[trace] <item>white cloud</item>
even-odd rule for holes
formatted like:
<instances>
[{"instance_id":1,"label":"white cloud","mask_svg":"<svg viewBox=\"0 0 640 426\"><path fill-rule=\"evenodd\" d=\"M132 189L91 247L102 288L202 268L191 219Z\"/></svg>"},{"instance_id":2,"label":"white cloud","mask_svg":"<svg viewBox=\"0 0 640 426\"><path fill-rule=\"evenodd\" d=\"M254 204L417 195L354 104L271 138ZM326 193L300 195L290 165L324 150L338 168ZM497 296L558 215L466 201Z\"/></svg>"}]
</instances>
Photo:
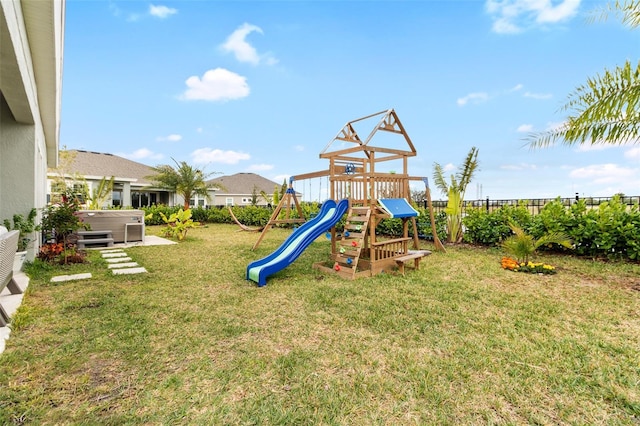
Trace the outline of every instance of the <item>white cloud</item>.
<instances>
[{"instance_id":1,"label":"white cloud","mask_svg":"<svg viewBox=\"0 0 640 426\"><path fill-rule=\"evenodd\" d=\"M613 145L599 143L601 144L593 144L589 141L579 145L575 151L579 152L600 151L616 147Z\"/></svg>"},{"instance_id":2,"label":"white cloud","mask_svg":"<svg viewBox=\"0 0 640 426\"><path fill-rule=\"evenodd\" d=\"M627 168L611 163L599 164L578 168L570 172L569 177L579 179L591 179L596 184L607 184L619 182L622 182L634 176L639 171L629 168Z\"/></svg>"},{"instance_id":3,"label":"white cloud","mask_svg":"<svg viewBox=\"0 0 640 426\"><path fill-rule=\"evenodd\" d=\"M155 153L147 148L142 148L130 153L120 153L116 154L116 155L132 160L143 160L147 159L154 160L158 160L163 158L163 155L159 153Z\"/></svg>"},{"instance_id":4,"label":"white cloud","mask_svg":"<svg viewBox=\"0 0 640 426\"><path fill-rule=\"evenodd\" d=\"M508 34L518 33L531 28L545 24L553 24L568 20L575 15L580 4L581 0L564 0L560 1L544 0L487 0L485 4L485 9L492 18L493 22L492 31L497 33Z\"/></svg>"},{"instance_id":5,"label":"white cloud","mask_svg":"<svg viewBox=\"0 0 640 426\"><path fill-rule=\"evenodd\" d=\"M553 98L551 94L542 94L527 92L526 91L523 95L524 97L541 100Z\"/></svg>"},{"instance_id":6,"label":"white cloud","mask_svg":"<svg viewBox=\"0 0 640 426\"><path fill-rule=\"evenodd\" d=\"M141 15L136 13L129 13L126 19L129 22L136 22L140 20L141 19Z\"/></svg>"},{"instance_id":7,"label":"white cloud","mask_svg":"<svg viewBox=\"0 0 640 426\"><path fill-rule=\"evenodd\" d=\"M528 170L537 170L538 166L534 164L524 163L519 163L521 164L505 165L500 166L501 169L506 170L513 170L517 171Z\"/></svg>"},{"instance_id":8,"label":"white cloud","mask_svg":"<svg viewBox=\"0 0 640 426\"><path fill-rule=\"evenodd\" d=\"M233 151L229 150L225 151L218 149L204 148L200 148L191 153L191 156L195 164L196 163L202 164L211 163L236 164L240 161L250 159L250 155L242 152Z\"/></svg>"},{"instance_id":9,"label":"white cloud","mask_svg":"<svg viewBox=\"0 0 640 426\"><path fill-rule=\"evenodd\" d=\"M538 9L539 12L536 18L536 22L541 23L555 23L567 20L575 15L578 7L580 4L581 0L565 0L554 6L551 0L540 2L536 1L534 5L539 3L544 6Z\"/></svg>"},{"instance_id":10,"label":"white cloud","mask_svg":"<svg viewBox=\"0 0 640 426\"><path fill-rule=\"evenodd\" d=\"M302 145L295 145L293 148L295 151L300 152L304 151L305 147Z\"/></svg>"},{"instance_id":11,"label":"white cloud","mask_svg":"<svg viewBox=\"0 0 640 426\"><path fill-rule=\"evenodd\" d=\"M156 138L156 141L160 141L161 142L165 141L170 142L177 142L181 140L182 140L182 136L178 134L169 134L171 135L163 136Z\"/></svg>"},{"instance_id":12,"label":"white cloud","mask_svg":"<svg viewBox=\"0 0 640 426\"><path fill-rule=\"evenodd\" d=\"M456 169L455 165L451 163L447 163L443 168L443 171L446 172L448 172Z\"/></svg>"},{"instance_id":13,"label":"white cloud","mask_svg":"<svg viewBox=\"0 0 640 426\"><path fill-rule=\"evenodd\" d=\"M257 172L264 171L272 170L274 167L275 166L268 164L255 164L248 167L248 170L253 172L254 171L259 171Z\"/></svg>"},{"instance_id":14,"label":"white cloud","mask_svg":"<svg viewBox=\"0 0 640 426\"><path fill-rule=\"evenodd\" d=\"M269 53L259 55L256 49L246 41L247 36L253 32L264 34L260 27L246 23L245 23L234 31L220 47L223 51L233 53L236 59L240 62L245 62L254 65L258 65L261 61L269 65L275 65L278 61Z\"/></svg>"},{"instance_id":15,"label":"white cloud","mask_svg":"<svg viewBox=\"0 0 640 426\"><path fill-rule=\"evenodd\" d=\"M487 93L483 92L474 92L476 93L471 93L461 98L457 98L457 103L459 106L463 106L467 104L467 103L471 101L476 104L480 103L485 102L489 99L489 95Z\"/></svg>"},{"instance_id":16,"label":"white cloud","mask_svg":"<svg viewBox=\"0 0 640 426\"><path fill-rule=\"evenodd\" d=\"M624 152L624 157L627 158L632 159L636 159L640 160L640 147L634 147Z\"/></svg>"},{"instance_id":17,"label":"white cloud","mask_svg":"<svg viewBox=\"0 0 640 426\"><path fill-rule=\"evenodd\" d=\"M521 124L516 130L517 132L522 133L527 133L532 132L534 128L533 125L529 124Z\"/></svg>"},{"instance_id":18,"label":"white cloud","mask_svg":"<svg viewBox=\"0 0 640 426\"><path fill-rule=\"evenodd\" d=\"M177 13L177 9L173 8L168 8L170 7L160 5L158 6L151 4L149 7L149 14L155 17L162 19L164 19L168 17Z\"/></svg>"},{"instance_id":19,"label":"white cloud","mask_svg":"<svg viewBox=\"0 0 640 426\"><path fill-rule=\"evenodd\" d=\"M285 181L288 183L289 181L290 175L276 175L272 180L277 183L280 184Z\"/></svg>"},{"instance_id":20,"label":"white cloud","mask_svg":"<svg viewBox=\"0 0 640 426\"><path fill-rule=\"evenodd\" d=\"M243 98L249 95L250 89L246 81L246 78L223 68L217 68L212 70L208 70L201 78L194 76L189 77L185 82L188 88L182 95L182 99L191 100L220 101L225 101Z\"/></svg>"},{"instance_id":21,"label":"white cloud","mask_svg":"<svg viewBox=\"0 0 640 426\"><path fill-rule=\"evenodd\" d=\"M562 129L568 123L564 122L548 122L546 127L545 131L553 131Z\"/></svg>"},{"instance_id":22,"label":"white cloud","mask_svg":"<svg viewBox=\"0 0 640 426\"><path fill-rule=\"evenodd\" d=\"M509 92L513 92L521 90L524 86L521 84L517 84L517 85L510 89Z\"/></svg>"}]
</instances>

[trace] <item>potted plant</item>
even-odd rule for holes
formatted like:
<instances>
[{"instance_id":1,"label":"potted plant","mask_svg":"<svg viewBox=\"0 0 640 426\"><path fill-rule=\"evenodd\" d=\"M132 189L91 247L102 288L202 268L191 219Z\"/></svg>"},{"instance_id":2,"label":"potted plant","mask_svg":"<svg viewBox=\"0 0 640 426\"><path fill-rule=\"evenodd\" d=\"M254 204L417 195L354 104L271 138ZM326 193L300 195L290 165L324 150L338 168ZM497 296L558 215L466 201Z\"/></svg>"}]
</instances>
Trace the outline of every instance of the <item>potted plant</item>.
<instances>
[{"instance_id":1,"label":"potted plant","mask_svg":"<svg viewBox=\"0 0 640 426\"><path fill-rule=\"evenodd\" d=\"M7 219L3 220L3 225L9 230L19 230L19 237L17 251L15 257L13 269L16 272L20 271L26 258L27 250L30 244L35 240L33 237L33 233L40 230L40 225L36 225L37 212L36 208L32 208L26 217L21 214L14 214L12 218L12 222Z\"/></svg>"}]
</instances>

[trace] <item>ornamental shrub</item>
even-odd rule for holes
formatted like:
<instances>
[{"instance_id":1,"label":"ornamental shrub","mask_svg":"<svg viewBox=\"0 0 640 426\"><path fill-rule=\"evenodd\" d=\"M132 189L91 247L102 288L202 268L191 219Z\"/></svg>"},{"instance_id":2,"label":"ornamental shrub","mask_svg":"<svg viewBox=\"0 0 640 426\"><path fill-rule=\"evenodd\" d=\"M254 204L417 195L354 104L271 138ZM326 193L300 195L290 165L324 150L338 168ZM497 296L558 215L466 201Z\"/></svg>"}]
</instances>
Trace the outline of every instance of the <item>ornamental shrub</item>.
<instances>
[{"instance_id":1,"label":"ornamental shrub","mask_svg":"<svg viewBox=\"0 0 640 426\"><path fill-rule=\"evenodd\" d=\"M569 206L564 204L559 198L546 204L536 216L528 212L523 201L517 206L504 206L490 213L480 209L468 209L463 222L465 229L465 242L484 245L497 245L511 233L508 224L510 218L524 230L537 239L548 233L564 233L575 243L573 253L580 256L640 261L640 208L637 202L630 207L623 203L619 196L614 196L610 201L601 202L597 207L589 207L584 200L579 200ZM558 250L557 246L545 246L538 248L542 250Z\"/></svg>"},{"instance_id":2,"label":"ornamental shrub","mask_svg":"<svg viewBox=\"0 0 640 426\"><path fill-rule=\"evenodd\" d=\"M484 245L496 245L512 234L509 223L513 223L528 231L533 217L526 207L526 201L521 201L515 206L509 205L505 205L493 211L489 212L481 208L472 208L468 209L463 220L463 224L465 228L464 235L464 241L468 243Z\"/></svg>"},{"instance_id":3,"label":"ornamental shrub","mask_svg":"<svg viewBox=\"0 0 640 426\"><path fill-rule=\"evenodd\" d=\"M161 217L160 213L164 214L166 217L170 217L173 214L178 212L181 207L179 206L170 207L166 205L161 204L159 205L154 205L147 207L141 207L140 209L144 211L145 215L145 225L149 226L154 225L161 225L165 223Z\"/></svg>"}]
</instances>

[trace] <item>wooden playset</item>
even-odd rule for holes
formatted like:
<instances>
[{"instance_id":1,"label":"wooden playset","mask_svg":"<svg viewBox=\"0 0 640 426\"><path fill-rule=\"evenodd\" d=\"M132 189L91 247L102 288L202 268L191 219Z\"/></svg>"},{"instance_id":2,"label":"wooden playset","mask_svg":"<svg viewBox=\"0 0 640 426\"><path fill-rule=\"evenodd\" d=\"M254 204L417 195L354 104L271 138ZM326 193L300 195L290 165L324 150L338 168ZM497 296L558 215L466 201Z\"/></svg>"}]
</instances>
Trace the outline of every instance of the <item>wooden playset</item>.
<instances>
[{"instance_id":1,"label":"wooden playset","mask_svg":"<svg viewBox=\"0 0 640 426\"><path fill-rule=\"evenodd\" d=\"M412 261L417 270L421 258L431 252L418 249L419 245L416 221L417 211L411 207L410 180L424 180L420 177L411 177L408 173L408 159L416 155L416 150L394 110L390 109L348 122L320 154L320 158L329 160L329 169L295 176L295 181L329 176L329 198L333 200L349 199L349 207L343 233L337 234L335 227L331 229L331 263L321 262L314 264L314 268L328 272L336 273L342 277L351 279L374 275L398 267L403 275L405 263ZM402 222L402 237L389 239L380 238L376 233L376 227L384 218L400 218ZM356 130L357 126L377 118L377 122L366 138L362 139ZM391 146L382 146L377 142L385 134ZM409 223L413 228L413 237L409 237ZM400 170L390 170L390 165L397 166Z\"/></svg>"}]
</instances>

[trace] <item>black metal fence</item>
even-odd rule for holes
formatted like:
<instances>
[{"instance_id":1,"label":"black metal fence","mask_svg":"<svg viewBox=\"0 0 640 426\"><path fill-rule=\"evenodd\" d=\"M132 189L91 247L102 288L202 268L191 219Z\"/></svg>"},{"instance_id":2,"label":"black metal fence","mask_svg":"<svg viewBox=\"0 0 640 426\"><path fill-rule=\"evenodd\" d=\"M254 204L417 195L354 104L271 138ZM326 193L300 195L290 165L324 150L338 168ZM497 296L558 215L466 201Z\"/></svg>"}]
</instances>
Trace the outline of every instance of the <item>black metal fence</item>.
<instances>
[{"instance_id":1,"label":"black metal fence","mask_svg":"<svg viewBox=\"0 0 640 426\"><path fill-rule=\"evenodd\" d=\"M490 212L500 208L505 205L514 206L521 204L525 206L533 214L538 214L543 207L550 202L554 201L558 198L546 198L522 200L520 199L506 199L492 200L488 197L483 200L466 200L463 206L463 210L469 207L478 208L483 208ZM610 201L613 197L584 197L583 199L587 207L591 208L599 206L601 203ZM629 206L636 204L640 204L640 196L621 196L620 201ZM435 212L439 212L445 209L448 201L433 200L432 203ZM564 206L571 206L581 198L577 195L572 198L559 198ZM426 199L423 204L426 209L427 207Z\"/></svg>"}]
</instances>

